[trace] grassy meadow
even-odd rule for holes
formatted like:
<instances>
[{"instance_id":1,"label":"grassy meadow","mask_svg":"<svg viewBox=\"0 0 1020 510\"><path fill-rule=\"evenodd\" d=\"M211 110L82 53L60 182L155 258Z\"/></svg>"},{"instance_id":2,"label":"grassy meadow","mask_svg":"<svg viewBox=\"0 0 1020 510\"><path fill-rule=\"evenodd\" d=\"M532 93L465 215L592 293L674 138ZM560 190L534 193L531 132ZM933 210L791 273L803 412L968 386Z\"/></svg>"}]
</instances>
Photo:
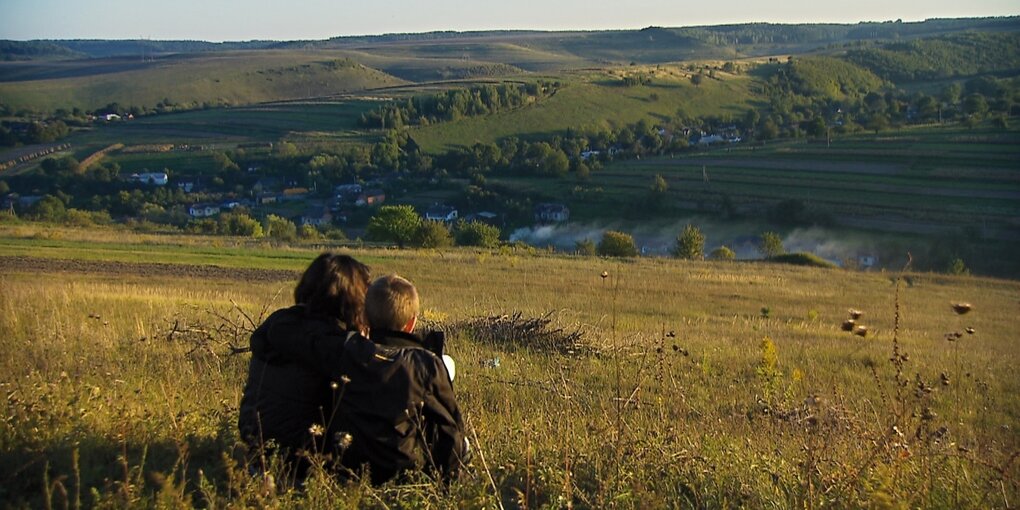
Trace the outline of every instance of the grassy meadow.
<instances>
[{"instance_id":1,"label":"grassy meadow","mask_svg":"<svg viewBox=\"0 0 1020 510\"><path fill-rule=\"evenodd\" d=\"M640 508L794 508L851 507L1008 508L1018 500L1018 395L1016 312L1020 289L1016 281L923 274L866 273L754 263L683 262L665 259L611 260L501 249L426 251L345 248L379 274L397 271L419 285L425 322L450 332L449 350L459 364L456 388L476 454L471 467L446 490L428 482L372 488L354 483L343 485L317 475L302 489L273 488L238 465L237 408L249 358L231 348L246 345L248 332L269 310L288 305L296 276L321 248L312 246L282 248L222 240L215 246L199 237L148 236L23 226L3 229L0 252L0 376L5 408L0 426L0 499L5 507L101 507ZM293 271L274 278L230 278L229 268ZM841 330L850 308L862 310L863 338ZM147 262L182 263L177 275L137 270ZM188 267L209 264L226 268L223 276L196 278ZM86 264L93 262L135 264L123 272ZM527 320L548 317L551 322L536 332ZM958 316L950 304L971 303L972 311Z\"/></svg>"}]
</instances>

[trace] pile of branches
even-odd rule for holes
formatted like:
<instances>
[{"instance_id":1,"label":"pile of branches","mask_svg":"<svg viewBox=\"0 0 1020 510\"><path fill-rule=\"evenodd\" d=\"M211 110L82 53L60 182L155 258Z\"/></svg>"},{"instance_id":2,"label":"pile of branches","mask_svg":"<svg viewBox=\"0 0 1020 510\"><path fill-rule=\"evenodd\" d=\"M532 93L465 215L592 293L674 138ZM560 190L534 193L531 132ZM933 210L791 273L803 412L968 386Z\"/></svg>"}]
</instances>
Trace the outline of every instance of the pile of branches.
<instances>
[{"instance_id":1,"label":"pile of branches","mask_svg":"<svg viewBox=\"0 0 1020 510\"><path fill-rule=\"evenodd\" d=\"M451 333L465 333L477 341L489 343L501 349L524 349L541 352L552 352L569 355L597 353L597 350L585 342L586 332L579 326L569 329L558 327L555 323L555 312L551 311L540 317L527 317L520 311L514 313L472 318L454 324L449 328Z\"/></svg>"}]
</instances>

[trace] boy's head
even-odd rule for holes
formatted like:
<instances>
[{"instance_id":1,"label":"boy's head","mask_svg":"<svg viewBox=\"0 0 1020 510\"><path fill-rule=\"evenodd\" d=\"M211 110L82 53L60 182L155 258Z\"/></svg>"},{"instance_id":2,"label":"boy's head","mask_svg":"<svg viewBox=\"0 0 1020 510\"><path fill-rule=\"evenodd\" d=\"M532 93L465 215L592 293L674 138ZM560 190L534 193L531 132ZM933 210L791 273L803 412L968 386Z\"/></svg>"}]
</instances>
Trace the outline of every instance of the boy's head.
<instances>
[{"instance_id":1,"label":"boy's head","mask_svg":"<svg viewBox=\"0 0 1020 510\"><path fill-rule=\"evenodd\" d=\"M415 326L419 309L419 301L418 294L413 284L407 280L394 274L379 277L372 282L366 293L365 312L371 329L381 329L408 332L412 332Z\"/></svg>"}]
</instances>

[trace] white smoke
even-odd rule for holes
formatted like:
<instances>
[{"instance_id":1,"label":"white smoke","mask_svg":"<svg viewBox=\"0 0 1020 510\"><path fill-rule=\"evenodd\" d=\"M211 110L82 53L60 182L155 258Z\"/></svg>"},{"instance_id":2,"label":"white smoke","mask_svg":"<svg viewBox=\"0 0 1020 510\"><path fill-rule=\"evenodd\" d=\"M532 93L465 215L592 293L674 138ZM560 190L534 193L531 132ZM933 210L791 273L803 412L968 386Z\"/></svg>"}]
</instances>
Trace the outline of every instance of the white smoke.
<instances>
[{"instance_id":1,"label":"white smoke","mask_svg":"<svg viewBox=\"0 0 1020 510\"><path fill-rule=\"evenodd\" d=\"M734 222L722 222L701 217L693 217L672 222L648 222L636 225L621 221L605 223L565 223L521 228L514 231L509 237L510 241L520 241L536 247L552 247L558 251L571 252L575 250L577 241L589 240L597 244L606 230L618 230L632 235L641 253L647 256L668 256L675 245L677 237L688 223L698 227L705 237L705 250L707 255L720 246L727 246L735 252L738 259L756 259L761 257L756 244L761 233L771 229L754 223ZM876 239L870 236L853 235L818 227L795 229L783 238L783 242L787 252L809 252L836 263L862 255L875 253Z\"/></svg>"}]
</instances>

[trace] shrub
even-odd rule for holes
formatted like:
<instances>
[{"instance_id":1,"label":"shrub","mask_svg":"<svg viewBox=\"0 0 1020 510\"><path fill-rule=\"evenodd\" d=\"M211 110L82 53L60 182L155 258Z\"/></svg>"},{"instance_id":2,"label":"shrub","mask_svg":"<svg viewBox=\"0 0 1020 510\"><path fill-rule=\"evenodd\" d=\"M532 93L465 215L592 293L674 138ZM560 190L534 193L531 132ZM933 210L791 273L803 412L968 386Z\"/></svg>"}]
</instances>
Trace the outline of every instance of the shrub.
<instances>
[{"instance_id":1,"label":"shrub","mask_svg":"<svg viewBox=\"0 0 1020 510\"><path fill-rule=\"evenodd\" d=\"M453 245L453 239L449 229L444 223L429 221L424 221L421 224L416 235L415 243L419 246L425 248L444 248Z\"/></svg>"},{"instance_id":2,"label":"shrub","mask_svg":"<svg viewBox=\"0 0 1020 510\"><path fill-rule=\"evenodd\" d=\"M771 262L775 262L793 265L832 268L836 268L836 265L812 253L804 252L778 255L767 259Z\"/></svg>"},{"instance_id":3,"label":"shrub","mask_svg":"<svg viewBox=\"0 0 1020 510\"><path fill-rule=\"evenodd\" d=\"M267 216L264 222L264 231L266 235L275 240L285 242L297 240L297 229L294 223L284 218L272 214Z\"/></svg>"},{"instance_id":4,"label":"shrub","mask_svg":"<svg viewBox=\"0 0 1020 510\"><path fill-rule=\"evenodd\" d=\"M623 232L615 231L606 231L598 245L597 250L598 254L602 256L613 257L634 257L638 255L638 251L636 245L632 236Z\"/></svg>"},{"instance_id":5,"label":"shrub","mask_svg":"<svg viewBox=\"0 0 1020 510\"><path fill-rule=\"evenodd\" d=\"M736 256L735 252L731 249L724 245L715 249L710 253L709 258L713 260L726 261L730 261L735 260Z\"/></svg>"},{"instance_id":6,"label":"shrub","mask_svg":"<svg viewBox=\"0 0 1020 510\"><path fill-rule=\"evenodd\" d=\"M596 244L592 240L588 239L584 239L579 241L575 242L575 254L582 256L590 257L596 255Z\"/></svg>"},{"instance_id":7,"label":"shrub","mask_svg":"<svg viewBox=\"0 0 1020 510\"><path fill-rule=\"evenodd\" d=\"M496 227L483 223L474 221L470 222L461 221L457 224L454 234L457 244L461 246L478 246L488 248L493 248L499 245L499 240L500 230Z\"/></svg>"}]
</instances>

